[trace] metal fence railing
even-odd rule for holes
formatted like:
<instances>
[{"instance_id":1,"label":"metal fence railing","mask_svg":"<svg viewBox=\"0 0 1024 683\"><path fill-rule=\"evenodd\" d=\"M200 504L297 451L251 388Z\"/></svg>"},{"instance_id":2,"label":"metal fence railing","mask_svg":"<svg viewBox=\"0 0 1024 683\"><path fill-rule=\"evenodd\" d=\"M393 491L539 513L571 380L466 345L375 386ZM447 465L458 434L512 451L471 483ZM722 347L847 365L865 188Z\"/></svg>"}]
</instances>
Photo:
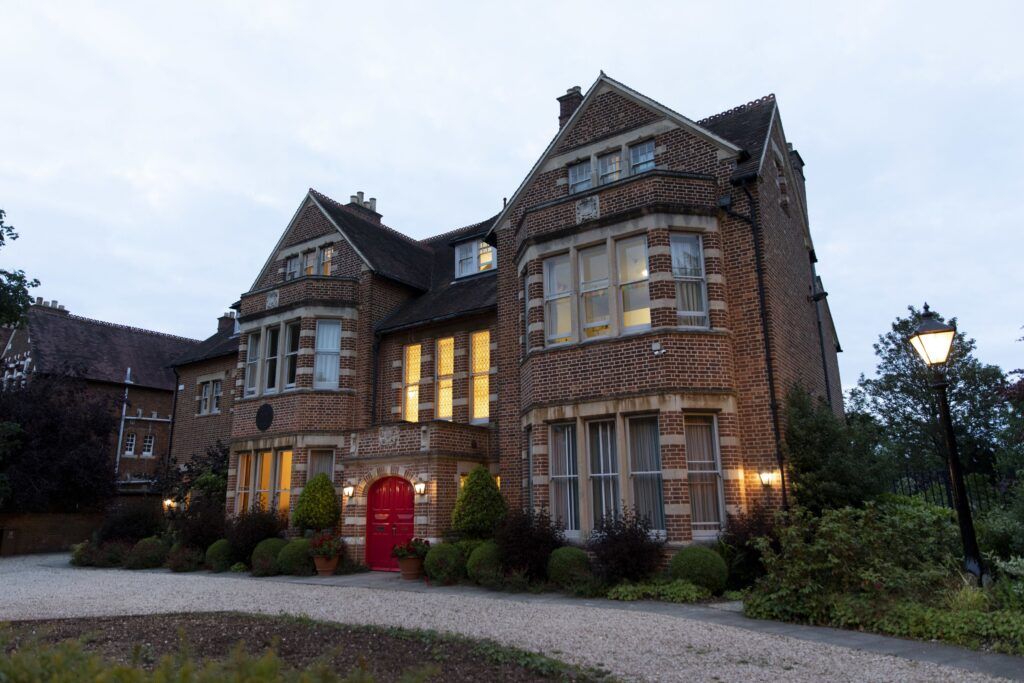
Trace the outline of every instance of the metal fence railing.
<instances>
[{"instance_id":1,"label":"metal fence railing","mask_svg":"<svg viewBox=\"0 0 1024 683\"><path fill-rule=\"evenodd\" d=\"M921 496L932 504L953 508L953 496L948 473L944 470L932 471L911 471L907 470L892 481L890 488L893 493L911 496ZM968 475L965 479L965 486L972 509L978 512L985 512L1000 504L1001 495L998 487L987 478L981 475Z\"/></svg>"}]
</instances>

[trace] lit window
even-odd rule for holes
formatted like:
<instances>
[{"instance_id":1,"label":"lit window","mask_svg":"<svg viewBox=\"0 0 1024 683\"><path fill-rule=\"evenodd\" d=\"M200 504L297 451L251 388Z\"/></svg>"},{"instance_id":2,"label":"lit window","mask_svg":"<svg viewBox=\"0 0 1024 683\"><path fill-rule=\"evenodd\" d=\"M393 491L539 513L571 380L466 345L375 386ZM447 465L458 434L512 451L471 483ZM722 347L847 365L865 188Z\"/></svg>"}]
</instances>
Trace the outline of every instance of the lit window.
<instances>
[{"instance_id":1,"label":"lit window","mask_svg":"<svg viewBox=\"0 0 1024 683\"><path fill-rule=\"evenodd\" d=\"M463 277L493 269L496 264L496 249L490 245L480 240L474 240L456 245L455 252L455 277Z\"/></svg>"},{"instance_id":2,"label":"lit window","mask_svg":"<svg viewBox=\"0 0 1024 683\"><path fill-rule=\"evenodd\" d=\"M292 256L286 259L285 280L291 280L296 279L299 275L299 256Z\"/></svg>"},{"instance_id":3,"label":"lit window","mask_svg":"<svg viewBox=\"0 0 1024 683\"><path fill-rule=\"evenodd\" d=\"M421 374L421 344L414 344L404 347L403 372L403 419L409 422L418 422L419 393Z\"/></svg>"},{"instance_id":4,"label":"lit window","mask_svg":"<svg viewBox=\"0 0 1024 683\"><path fill-rule=\"evenodd\" d=\"M580 528L579 505L579 484L578 465L576 453L576 424L566 424L552 425L550 429L550 490L552 516L563 525L566 532L578 532Z\"/></svg>"},{"instance_id":5,"label":"lit window","mask_svg":"<svg viewBox=\"0 0 1024 683\"><path fill-rule=\"evenodd\" d=\"M133 433L128 433L125 438L124 449L124 455L134 455L136 439L136 435Z\"/></svg>"},{"instance_id":6,"label":"lit window","mask_svg":"<svg viewBox=\"0 0 1024 683\"><path fill-rule=\"evenodd\" d=\"M311 251L304 254L303 259L304 260L303 273L308 276L315 274L317 265L317 251Z\"/></svg>"},{"instance_id":7,"label":"lit window","mask_svg":"<svg viewBox=\"0 0 1024 683\"><path fill-rule=\"evenodd\" d=\"M606 517L616 517L620 514L619 472L615 430L615 423L610 421L587 423L590 472L592 487L592 503L595 527Z\"/></svg>"},{"instance_id":8,"label":"lit window","mask_svg":"<svg viewBox=\"0 0 1024 683\"><path fill-rule=\"evenodd\" d=\"M147 435L144 437L142 455L145 456L150 456L154 454L155 436L153 435Z\"/></svg>"},{"instance_id":9,"label":"lit window","mask_svg":"<svg viewBox=\"0 0 1024 683\"><path fill-rule=\"evenodd\" d=\"M272 393L277 390L278 374L278 360L280 329L276 327L267 329L266 333L265 352L265 392Z\"/></svg>"},{"instance_id":10,"label":"lit window","mask_svg":"<svg viewBox=\"0 0 1024 683\"><path fill-rule=\"evenodd\" d=\"M236 488L235 507L235 512L239 513L243 511L248 510L252 499L251 495L252 491L252 466L253 460L251 452L239 453L238 464L238 472Z\"/></svg>"},{"instance_id":11,"label":"lit window","mask_svg":"<svg viewBox=\"0 0 1024 683\"><path fill-rule=\"evenodd\" d=\"M286 325L285 366L284 388L294 388L296 385L297 367L297 361L299 348L300 332L300 323L294 322Z\"/></svg>"},{"instance_id":12,"label":"lit window","mask_svg":"<svg viewBox=\"0 0 1024 683\"><path fill-rule=\"evenodd\" d=\"M706 284L703 256L702 239L699 235L675 233L671 235L672 270L676 285L677 312L680 326L706 327L708 323Z\"/></svg>"},{"instance_id":13,"label":"lit window","mask_svg":"<svg viewBox=\"0 0 1024 683\"><path fill-rule=\"evenodd\" d=\"M630 158L630 174L637 174L655 168L654 155L654 140L649 140L633 146L629 148Z\"/></svg>"},{"instance_id":14,"label":"lit window","mask_svg":"<svg viewBox=\"0 0 1024 683\"><path fill-rule=\"evenodd\" d=\"M275 510L283 514L288 514L290 505L292 459L292 450L272 451L267 450L252 454L243 452L239 456L238 475L236 491L236 513L251 509Z\"/></svg>"},{"instance_id":15,"label":"lit window","mask_svg":"<svg viewBox=\"0 0 1024 683\"><path fill-rule=\"evenodd\" d=\"M548 344L556 344L571 341L572 325L571 313L573 297L570 261L568 253L544 260L545 337Z\"/></svg>"},{"instance_id":16,"label":"lit window","mask_svg":"<svg viewBox=\"0 0 1024 683\"><path fill-rule=\"evenodd\" d=\"M650 327L650 307L648 281L649 274L647 258L646 239L643 235L622 240L616 243L620 299L621 320L622 328L626 331Z\"/></svg>"},{"instance_id":17,"label":"lit window","mask_svg":"<svg viewBox=\"0 0 1024 683\"><path fill-rule=\"evenodd\" d=\"M259 353L260 337L259 333L252 333L248 335L246 362L245 392L246 396L257 395L258 389Z\"/></svg>"},{"instance_id":18,"label":"lit window","mask_svg":"<svg viewBox=\"0 0 1024 683\"><path fill-rule=\"evenodd\" d=\"M587 190L592 187L592 181L591 162L589 158L587 160L574 164L568 167L569 177L569 193L573 194Z\"/></svg>"},{"instance_id":19,"label":"lit window","mask_svg":"<svg viewBox=\"0 0 1024 683\"><path fill-rule=\"evenodd\" d=\"M471 415L473 421L485 421L489 419L490 392L489 383L490 361L490 342L489 331L482 331L471 334L471 396L472 400Z\"/></svg>"},{"instance_id":20,"label":"lit window","mask_svg":"<svg viewBox=\"0 0 1024 683\"><path fill-rule=\"evenodd\" d=\"M622 158L620 152L616 152L607 154L598 158L599 184L603 185L618 180L622 176L621 162Z\"/></svg>"},{"instance_id":21,"label":"lit window","mask_svg":"<svg viewBox=\"0 0 1024 683\"><path fill-rule=\"evenodd\" d=\"M319 252L319 266L318 270L320 275L329 276L331 273L331 265L333 257L333 246L325 246Z\"/></svg>"},{"instance_id":22,"label":"lit window","mask_svg":"<svg viewBox=\"0 0 1024 683\"><path fill-rule=\"evenodd\" d=\"M582 335L589 338L607 335L610 330L609 303L608 291L609 281L609 265L606 245L603 244L578 251L578 266L580 282L580 310Z\"/></svg>"},{"instance_id":23,"label":"lit window","mask_svg":"<svg viewBox=\"0 0 1024 683\"><path fill-rule=\"evenodd\" d=\"M665 530L664 503L658 422L658 418L654 416L628 419L628 442L635 508L638 515L647 517L653 530Z\"/></svg>"},{"instance_id":24,"label":"lit window","mask_svg":"<svg viewBox=\"0 0 1024 683\"><path fill-rule=\"evenodd\" d=\"M685 446L691 508L691 519L694 535L715 535L722 527L723 515L722 492L722 480L715 421L712 416L689 416L684 417Z\"/></svg>"},{"instance_id":25,"label":"lit window","mask_svg":"<svg viewBox=\"0 0 1024 683\"><path fill-rule=\"evenodd\" d=\"M454 339L449 337L437 340L436 357L436 376L437 394L435 418L445 420L452 420L453 398L452 392L454 367Z\"/></svg>"},{"instance_id":26,"label":"lit window","mask_svg":"<svg viewBox=\"0 0 1024 683\"><path fill-rule=\"evenodd\" d=\"M340 321L322 320L317 321L315 354L314 367L314 389L337 389L339 385L339 374L341 327Z\"/></svg>"}]
</instances>

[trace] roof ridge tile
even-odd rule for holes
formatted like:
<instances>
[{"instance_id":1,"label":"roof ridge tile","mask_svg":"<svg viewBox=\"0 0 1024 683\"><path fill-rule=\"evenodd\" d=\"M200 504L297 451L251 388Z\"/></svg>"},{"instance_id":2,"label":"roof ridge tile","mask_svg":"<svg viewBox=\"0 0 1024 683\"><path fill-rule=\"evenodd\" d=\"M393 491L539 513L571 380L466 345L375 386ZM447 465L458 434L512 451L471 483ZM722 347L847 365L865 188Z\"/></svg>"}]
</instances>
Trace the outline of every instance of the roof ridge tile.
<instances>
[{"instance_id":1,"label":"roof ridge tile","mask_svg":"<svg viewBox=\"0 0 1024 683\"><path fill-rule=\"evenodd\" d=\"M735 107L699 120L697 123L701 124L719 119L726 116L742 112L755 106L769 102L775 102L776 98L774 92Z\"/></svg>"},{"instance_id":2,"label":"roof ridge tile","mask_svg":"<svg viewBox=\"0 0 1024 683\"><path fill-rule=\"evenodd\" d=\"M393 228L381 222L376 223L360 216L352 211L350 207L311 187L308 189L320 199L324 200L333 204L340 209L345 210L347 214L352 216L369 224L376 228L380 228L412 245L420 248L424 248L420 242L396 229Z\"/></svg>"},{"instance_id":3,"label":"roof ridge tile","mask_svg":"<svg viewBox=\"0 0 1024 683\"><path fill-rule=\"evenodd\" d=\"M102 326L126 331L151 335L173 340L198 344L204 340L200 340L138 327L94 319L78 315L67 313L59 313L60 317Z\"/></svg>"}]
</instances>

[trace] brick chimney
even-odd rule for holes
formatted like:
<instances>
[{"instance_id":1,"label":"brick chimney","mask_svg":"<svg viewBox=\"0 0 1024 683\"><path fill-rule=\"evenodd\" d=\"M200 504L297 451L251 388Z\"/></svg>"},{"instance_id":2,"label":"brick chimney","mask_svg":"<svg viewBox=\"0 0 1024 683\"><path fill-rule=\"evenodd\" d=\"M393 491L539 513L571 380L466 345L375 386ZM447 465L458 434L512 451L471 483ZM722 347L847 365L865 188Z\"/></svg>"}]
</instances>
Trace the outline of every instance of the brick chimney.
<instances>
[{"instance_id":1,"label":"brick chimney","mask_svg":"<svg viewBox=\"0 0 1024 683\"><path fill-rule=\"evenodd\" d=\"M376 210L376 198L364 199L364 191L358 191L357 193L350 196L350 202L344 207L355 214L365 219L377 224L381 224L381 215Z\"/></svg>"},{"instance_id":2,"label":"brick chimney","mask_svg":"<svg viewBox=\"0 0 1024 683\"><path fill-rule=\"evenodd\" d=\"M565 94L557 98L560 106L559 121L559 128L561 129L577 109L583 100L583 96L580 86L575 86L567 90Z\"/></svg>"},{"instance_id":3,"label":"brick chimney","mask_svg":"<svg viewBox=\"0 0 1024 683\"><path fill-rule=\"evenodd\" d=\"M57 300L46 301L41 297L36 297L36 298L32 305L38 308L42 308L52 312L67 315L69 312L64 305L60 305Z\"/></svg>"},{"instance_id":4,"label":"brick chimney","mask_svg":"<svg viewBox=\"0 0 1024 683\"><path fill-rule=\"evenodd\" d=\"M235 325L236 315L234 311L228 311L218 318L218 332L233 331Z\"/></svg>"}]
</instances>

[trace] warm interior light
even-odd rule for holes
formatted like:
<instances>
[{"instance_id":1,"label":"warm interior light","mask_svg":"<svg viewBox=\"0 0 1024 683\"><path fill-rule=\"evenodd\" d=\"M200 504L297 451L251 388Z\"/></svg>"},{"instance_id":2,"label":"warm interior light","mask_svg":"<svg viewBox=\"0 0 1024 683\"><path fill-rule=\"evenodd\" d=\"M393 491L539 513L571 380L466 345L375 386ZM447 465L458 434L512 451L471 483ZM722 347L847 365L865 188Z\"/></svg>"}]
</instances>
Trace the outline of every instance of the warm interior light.
<instances>
[{"instance_id":1,"label":"warm interior light","mask_svg":"<svg viewBox=\"0 0 1024 683\"><path fill-rule=\"evenodd\" d=\"M759 473L759 477L761 482L763 486L768 487L772 485L774 480L774 472L768 471L764 471Z\"/></svg>"},{"instance_id":2,"label":"warm interior light","mask_svg":"<svg viewBox=\"0 0 1024 683\"><path fill-rule=\"evenodd\" d=\"M351 498L354 494L354 486L350 485L343 486L343 495L347 498Z\"/></svg>"},{"instance_id":3,"label":"warm interior light","mask_svg":"<svg viewBox=\"0 0 1024 683\"><path fill-rule=\"evenodd\" d=\"M947 361L955 334L955 330L952 326L939 322L926 304L925 304L921 322L918 326L909 340L917 353L928 366L942 365Z\"/></svg>"},{"instance_id":4,"label":"warm interior light","mask_svg":"<svg viewBox=\"0 0 1024 683\"><path fill-rule=\"evenodd\" d=\"M422 481L418 481L414 483L414 489L417 495L424 495L426 488L426 483Z\"/></svg>"}]
</instances>

